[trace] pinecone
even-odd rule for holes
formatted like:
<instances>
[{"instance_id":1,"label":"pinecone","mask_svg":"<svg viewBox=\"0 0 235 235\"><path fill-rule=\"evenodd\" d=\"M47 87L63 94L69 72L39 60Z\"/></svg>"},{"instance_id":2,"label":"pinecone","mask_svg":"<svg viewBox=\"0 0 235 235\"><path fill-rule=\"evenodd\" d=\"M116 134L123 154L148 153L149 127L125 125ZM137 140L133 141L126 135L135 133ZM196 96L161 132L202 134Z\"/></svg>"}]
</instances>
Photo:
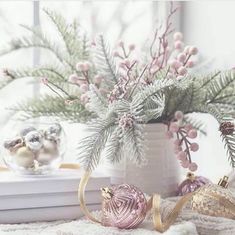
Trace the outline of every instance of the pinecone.
<instances>
[{"instance_id":1,"label":"pinecone","mask_svg":"<svg viewBox=\"0 0 235 235\"><path fill-rule=\"evenodd\" d=\"M234 133L235 127L233 123L228 121L226 122L224 122L220 124L220 126L219 130L221 131L222 135L232 135Z\"/></svg>"}]
</instances>

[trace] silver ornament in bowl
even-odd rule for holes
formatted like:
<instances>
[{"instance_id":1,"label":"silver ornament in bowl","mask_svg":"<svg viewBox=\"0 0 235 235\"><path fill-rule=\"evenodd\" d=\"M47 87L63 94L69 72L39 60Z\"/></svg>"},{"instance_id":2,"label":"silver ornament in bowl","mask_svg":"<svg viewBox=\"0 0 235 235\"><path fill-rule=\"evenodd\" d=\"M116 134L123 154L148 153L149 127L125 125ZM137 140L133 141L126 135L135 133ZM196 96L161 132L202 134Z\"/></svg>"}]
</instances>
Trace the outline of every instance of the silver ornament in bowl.
<instances>
[{"instance_id":1,"label":"silver ornament in bowl","mask_svg":"<svg viewBox=\"0 0 235 235\"><path fill-rule=\"evenodd\" d=\"M45 132L45 135L46 139L51 140L57 141L58 140L60 135L61 135L62 129L61 125L57 123L54 124L50 126L49 127Z\"/></svg>"},{"instance_id":2,"label":"silver ornament in bowl","mask_svg":"<svg viewBox=\"0 0 235 235\"><path fill-rule=\"evenodd\" d=\"M5 155L3 157L7 167L12 170L23 175L36 175L49 174L58 169L62 161L63 155L65 151L65 139L64 133L60 124L56 123L46 122L35 122L35 119L32 123L36 123L36 126L32 126L30 125L22 128L22 124L17 127L11 127L12 131L6 133L6 140L2 142L3 151L1 152Z\"/></svg>"},{"instance_id":3,"label":"silver ornament in bowl","mask_svg":"<svg viewBox=\"0 0 235 235\"><path fill-rule=\"evenodd\" d=\"M4 148L8 149L10 152L14 152L15 151L19 148L23 146L23 139L20 137L15 137L15 138L7 140L5 140L3 144Z\"/></svg>"},{"instance_id":4,"label":"silver ornament in bowl","mask_svg":"<svg viewBox=\"0 0 235 235\"><path fill-rule=\"evenodd\" d=\"M25 139L25 145L30 149L33 151L37 151L40 150L43 144L43 138L40 132L36 131L30 131L30 132L26 134Z\"/></svg>"},{"instance_id":5,"label":"silver ornament in bowl","mask_svg":"<svg viewBox=\"0 0 235 235\"><path fill-rule=\"evenodd\" d=\"M26 126L28 127L24 127L24 128L20 130L20 135L23 139L29 132L35 131L37 131L35 130L37 129L32 126Z\"/></svg>"}]
</instances>

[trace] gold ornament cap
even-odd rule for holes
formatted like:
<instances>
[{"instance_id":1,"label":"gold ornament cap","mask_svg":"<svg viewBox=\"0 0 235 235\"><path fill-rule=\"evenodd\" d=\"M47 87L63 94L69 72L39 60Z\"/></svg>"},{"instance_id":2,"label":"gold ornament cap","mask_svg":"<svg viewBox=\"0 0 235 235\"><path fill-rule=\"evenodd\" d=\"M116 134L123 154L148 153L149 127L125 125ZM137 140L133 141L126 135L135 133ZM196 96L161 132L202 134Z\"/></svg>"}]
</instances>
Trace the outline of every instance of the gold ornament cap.
<instances>
[{"instance_id":1,"label":"gold ornament cap","mask_svg":"<svg viewBox=\"0 0 235 235\"><path fill-rule=\"evenodd\" d=\"M221 179L220 180L218 184L220 186L224 188L227 188L229 183L228 182L229 177L227 176L225 176Z\"/></svg>"},{"instance_id":2,"label":"gold ornament cap","mask_svg":"<svg viewBox=\"0 0 235 235\"><path fill-rule=\"evenodd\" d=\"M106 187L102 188L101 189L102 195L104 199L111 199L113 196L112 190L110 188Z\"/></svg>"}]
</instances>

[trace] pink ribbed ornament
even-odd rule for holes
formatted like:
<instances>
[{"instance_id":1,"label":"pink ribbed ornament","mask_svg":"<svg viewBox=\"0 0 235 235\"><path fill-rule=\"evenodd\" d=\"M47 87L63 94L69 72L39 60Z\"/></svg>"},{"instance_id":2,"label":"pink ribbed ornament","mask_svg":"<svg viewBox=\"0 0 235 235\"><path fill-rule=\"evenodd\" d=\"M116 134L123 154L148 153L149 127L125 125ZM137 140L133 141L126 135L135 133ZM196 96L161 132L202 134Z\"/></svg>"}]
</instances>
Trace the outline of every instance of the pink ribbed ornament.
<instances>
[{"instance_id":1,"label":"pink ribbed ornament","mask_svg":"<svg viewBox=\"0 0 235 235\"><path fill-rule=\"evenodd\" d=\"M182 182L179 186L178 189L178 196L183 196L187 194L195 191L202 186L207 185L205 184L210 184L211 182L210 180L204 177L200 176L196 176L192 173L188 173L187 175L187 179Z\"/></svg>"},{"instance_id":2,"label":"pink ribbed ornament","mask_svg":"<svg viewBox=\"0 0 235 235\"><path fill-rule=\"evenodd\" d=\"M137 227L145 218L147 211L147 201L143 193L139 189L134 186L126 184L119 185L113 186L109 188L102 188L102 194L103 198L102 209L103 214L102 219L102 225L107 226L117 227L121 229L129 229Z\"/></svg>"}]
</instances>

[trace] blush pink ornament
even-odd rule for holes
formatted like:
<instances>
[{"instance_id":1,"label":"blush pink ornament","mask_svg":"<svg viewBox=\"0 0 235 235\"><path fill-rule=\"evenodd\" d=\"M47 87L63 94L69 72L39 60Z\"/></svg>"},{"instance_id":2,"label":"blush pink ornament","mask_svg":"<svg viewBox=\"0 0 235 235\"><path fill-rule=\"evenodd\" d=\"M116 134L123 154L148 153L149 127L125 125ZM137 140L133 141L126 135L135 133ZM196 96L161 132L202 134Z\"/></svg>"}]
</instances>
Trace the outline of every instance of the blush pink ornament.
<instances>
[{"instance_id":1,"label":"blush pink ornament","mask_svg":"<svg viewBox=\"0 0 235 235\"><path fill-rule=\"evenodd\" d=\"M192 173L191 172L187 174L187 179L185 180L179 185L178 190L178 196L183 196L187 194L195 191L199 188L207 184L210 184L211 182L210 180L204 177L200 176L196 176Z\"/></svg>"},{"instance_id":2,"label":"blush pink ornament","mask_svg":"<svg viewBox=\"0 0 235 235\"><path fill-rule=\"evenodd\" d=\"M194 129L192 129L188 131L188 134L187 134L189 138L193 139L197 137L197 131Z\"/></svg>"},{"instance_id":3,"label":"blush pink ornament","mask_svg":"<svg viewBox=\"0 0 235 235\"><path fill-rule=\"evenodd\" d=\"M107 188L102 188L102 194L103 198L102 207L102 224L105 226L109 226L116 227L122 229L130 229L135 228L145 219L147 211L147 201L143 193L136 187L131 185L125 184L118 185Z\"/></svg>"}]
</instances>

